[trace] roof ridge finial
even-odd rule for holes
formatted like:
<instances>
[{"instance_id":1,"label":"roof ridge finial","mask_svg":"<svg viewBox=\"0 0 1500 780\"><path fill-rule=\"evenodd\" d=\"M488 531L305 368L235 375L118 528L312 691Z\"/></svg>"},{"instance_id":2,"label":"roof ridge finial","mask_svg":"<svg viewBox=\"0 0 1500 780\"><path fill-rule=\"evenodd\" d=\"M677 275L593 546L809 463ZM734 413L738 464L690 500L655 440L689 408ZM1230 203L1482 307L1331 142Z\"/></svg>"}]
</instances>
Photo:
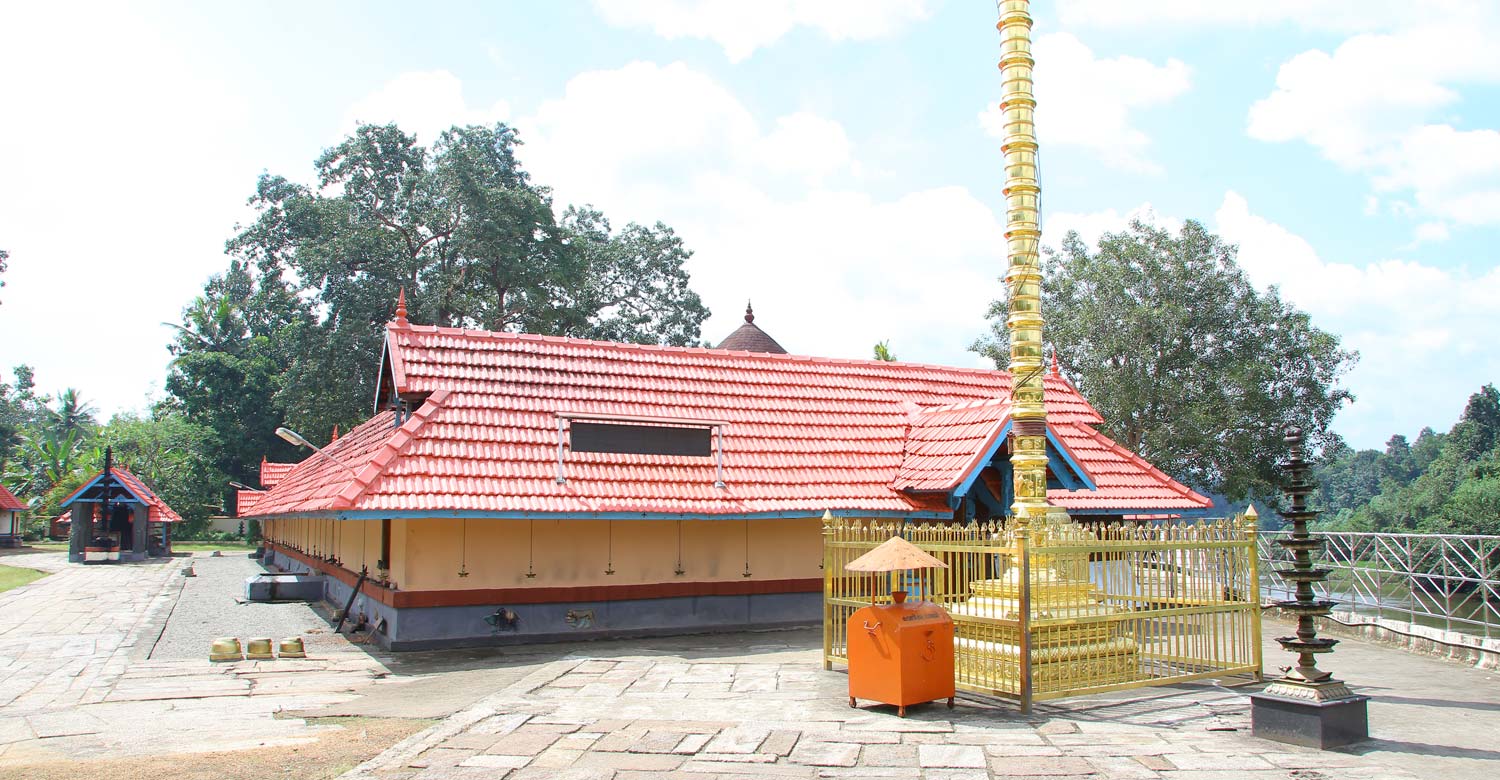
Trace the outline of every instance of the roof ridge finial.
<instances>
[{"instance_id":1,"label":"roof ridge finial","mask_svg":"<svg viewBox=\"0 0 1500 780\"><path fill-rule=\"evenodd\" d=\"M405 327L409 325L408 318L408 312L405 298L404 285L399 291L394 323L399 327Z\"/></svg>"},{"instance_id":2,"label":"roof ridge finial","mask_svg":"<svg viewBox=\"0 0 1500 780\"><path fill-rule=\"evenodd\" d=\"M1054 377L1061 378L1060 366L1057 354L1057 350L1054 347L1051 351L1051 372Z\"/></svg>"},{"instance_id":3,"label":"roof ridge finial","mask_svg":"<svg viewBox=\"0 0 1500 780\"><path fill-rule=\"evenodd\" d=\"M753 324L755 317L751 303L751 301L747 299L747 305L744 318L746 323Z\"/></svg>"},{"instance_id":4,"label":"roof ridge finial","mask_svg":"<svg viewBox=\"0 0 1500 780\"><path fill-rule=\"evenodd\" d=\"M333 428L331 437L330 442L337 441L340 435L338 423Z\"/></svg>"}]
</instances>

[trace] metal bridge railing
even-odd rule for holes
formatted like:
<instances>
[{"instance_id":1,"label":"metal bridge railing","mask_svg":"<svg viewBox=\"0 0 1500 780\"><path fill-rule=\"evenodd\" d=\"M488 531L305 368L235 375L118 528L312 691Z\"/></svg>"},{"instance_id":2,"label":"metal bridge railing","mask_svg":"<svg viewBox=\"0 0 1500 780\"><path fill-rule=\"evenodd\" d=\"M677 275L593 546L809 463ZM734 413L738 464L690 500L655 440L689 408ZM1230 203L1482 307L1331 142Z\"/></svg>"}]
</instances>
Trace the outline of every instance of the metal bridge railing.
<instances>
[{"instance_id":1,"label":"metal bridge railing","mask_svg":"<svg viewBox=\"0 0 1500 780\"><path fill-rule=\"evenodd\" d=\"M1338 602L1337 610L1364 618L1391 619L1489 639L1500 638L1500 536L1316 531L1328 540L1324 553L1316 558L1316 566L1332 570L1327 580L1316 586L1319 597ZM1286 532L1261 532L1258 539L1262 593L1269 601L1294 598L1295 586L1279 577L1276 567L1289 565L1291 555L1274 543Z\"/></svg>"}]
</instances>

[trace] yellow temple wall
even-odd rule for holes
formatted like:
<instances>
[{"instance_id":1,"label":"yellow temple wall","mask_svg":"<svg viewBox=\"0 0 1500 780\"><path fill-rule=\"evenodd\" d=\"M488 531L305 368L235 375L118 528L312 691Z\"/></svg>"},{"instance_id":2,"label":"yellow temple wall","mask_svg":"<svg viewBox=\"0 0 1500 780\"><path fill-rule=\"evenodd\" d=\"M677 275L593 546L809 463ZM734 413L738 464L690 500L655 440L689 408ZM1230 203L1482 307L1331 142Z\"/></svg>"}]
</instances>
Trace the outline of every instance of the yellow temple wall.
<instances>
[{"instance_id":1,"label":"yellow temple wall","mask_svg":"<svg viewBox=\"0 0 1500 780\"><path fill-rule=\"evenodd\" d=\"M755 519L745 520L589 520L391 519L389 579L402 591L484 589L488 588L609 586L685 582L733 582L821 578L822 519ZM365 565L374 577L381 552L381 520L282 519L265 524L265 538L318 558L336 555L345 570L356 573ZM675 574L679 558L679 526L682 575ZM749 578L745 577L748 539ZM528 559L535 577L527 578Z\"/></svg>"},{"instance_id":2,"label":"yellow temple wall","mask_svg":"<svg viewBox=\"0 0 1500 780\"><path fill-rule=\"evenodd\" d=\"M403 554L397 555L391 576L403 590L622 585L675 582L738 581L746 579L746 522L734 520L681 520L681 575L677 575L679 521L631 520L467 520L467 542L462 519L426 519L397 521ZM750 520L747 551L751 578L761 580L801 579L821 577L821 522L818 518ZM461 564L469 576L459 577ZM530 569L537 576L528 578L528 556Z\"/></svg>"}]
</instances>

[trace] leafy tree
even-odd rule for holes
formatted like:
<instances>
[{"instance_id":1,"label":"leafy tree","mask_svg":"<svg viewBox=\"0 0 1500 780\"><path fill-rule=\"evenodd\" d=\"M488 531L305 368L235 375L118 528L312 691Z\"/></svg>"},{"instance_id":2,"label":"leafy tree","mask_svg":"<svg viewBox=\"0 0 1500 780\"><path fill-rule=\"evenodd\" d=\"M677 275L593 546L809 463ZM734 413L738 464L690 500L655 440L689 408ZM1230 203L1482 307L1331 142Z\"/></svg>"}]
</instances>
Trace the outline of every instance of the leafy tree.
<instances>
[{"instance_id":1,"label":"leafy tree","mask_svg":"<svg viewBox=\"0 0 1500 780\"><path fill-rule=\"evenodd\" d=\"M286 367L297 359L292 350L303 343L314 322L307 306L282 283L277 272L255 277L246 261L235 259L226 272L211 278L202 295L186 308L170 350L174 356L166 386L175 401L170 414L156 411L155 416L181 416L185 424L194 426L190 435L179 425L177 434L188 438L204 455L207 463L196 467L245 483L255 482L261 457L284 460L298 459L292 448L273 433L288 418L280 397ZM225 497L231 492L225 478L217 487ZM194 497L197 504L208 500Z\"/></svg>"},{"instance_id":2,"label":"leafy tree","mask_svg":"<svg viewBox=\"0 0 1500 780\"><path fill-rule=\"evenodd\" d=\"M1391 532L1461 533L1500 534L1500 395L1492 385L1486 385L1470 398L1461 417L1448 434L1436 434L1429 428L1423 430L1410 450L1411 471L1403 472L1394 462L1401 453L1389 445L1385 453L1376 453L1381 460L1367 470L1380 476L1381 490L1362 504L1341 511L1335 524L1357 530Z\"/></svg>"},{"instance_id":3,"label":"leafy tree","mask_svg":"<svg viewBox=\"0 0 1500 780\"><path fill-rule=\"evenodd\" d=\"M88 461L88 450L78 431L33 430L23 434L21 446L5 475L6 486L14 493L31 497L34 502L33 509L48 510L47 495L60 483L77 471L83 469Z\"/></svg>"},{"instance_id":4,"label":"leafy tree","mask_svg":"<svg viewBox=\"0 0 1500 780\"><path fill-rule=\"evenodd\" d=\"M557 218L549 189L533 183L515 155L520 142L513 129L502 125L455 127L443 133L429 151L394 125L364 126L318 158L314 185L297 184L279 176L263 175L250 202L258 218L227 243L235 264L228 275L209 285L244 287L241 295L206 289L204 304L236 306L250 295L269 296L273 322L262 328L238 324L252 309L189 311L174 349L179 361L168 390L181 399L189 419L207 426L232 454L220 453L219 468L243 481L250 448L230 446L240 432L268 433L283 422L315 439L338 425L353 425L369 415L385 324L392 318L398 291L405 289L411 320L424 323L649 343L694 345L708 312L689 285L683 263L691 254L669 227L629 225L617 233L596 209L568 208ZM223 343L200 323L220 321L229 337ZM248 388L235 396L236 374L245 375ZM251 266L260 274L249 284Z\"/></svg>"},{"instance_id":5,"label":"leafy tree","mask_svg":"<svg viewBox=\"0 0 1500 780\"><path fill-rule=\"evenodd\" d=\"M82 399L78 391L73 388L68 388L56 396L57 409L46 407L46 426L52 431L60 435L71 432L76 433L80 440L87 440L96 432L98 425L95 416L95 409Z\"/></svg>"},{"instance_id":6,"label":"leafy tree","mask_svg":"<svg viewBox=\"0 0 1500 780\"><path fill-rule=\"evenodd\" d=\"M1079 388L1106 420L1103 431L1157 466L1199 488L1238 500L1248 496L1274 497L1280 477L1276 464L1285 457L1284 430L1295 425L1305 431L1317 449L1334 442L1328 426L1334 413L1353 396L1337 383L1358 357L1340 349L1338 338L1313 326L1307 315L1281 300L1275 288L1259 292L1246 279L1236 262L1237 249L1191 220L1176 235L1136 220L1123 232L1105 234L1093 252L1071 231L1058 251L1046 250L1043 291L1046 335L1064 365L1070 367ZM993 338L973 345L1003 368L1007 363L1006 302L992 304Z\"/></svg>"},{"instance_id":7,"label":"leafy tree","mask_svg":"<svg viewBox=\"0 0 1500 780\"><path fill-rule=\"evenodd\" d=\"M889 340L876 343L874 347L874 359L880 361L893 362L899 359L889 350Z\"/></svg>"},{"instance_id":8,"label":"leafy tree","mask_svg":"<svg viewBox=\"0 0 1500 780\"><path fill-rule=\"evenodd\" d=\"M1372 449L1356 451L1341 442L1334 446L1325 447L1322 460L1315 470L1315 481L1319 484L1318 507L1323 513L1319 523L1336 526L1348 521L1350 514L1367 503L1381 492L1384 454Z\"/></svg>"},{"instance_id":9,"label":"leafy tree","mask_svg":"<svg viewBox=\"0 0 1500 780\"><path fill-rule=\"evenodd\" d=\"M203 529L209 516L223 511L223 491L228 478L214 466L208 455L213 449L213 432L206 427L190 422L182 411L169 402L156 404L147 416L130 413L116 415L100 433L101 444L112 447L115 463L129 470L143 481L164 501L183 517L187 526L183 531L189 534Z\"/></svg>"},{"instance_id":10,"label":"leafy tree","mask_svg":"<svg viewBox=\"0 0 1500 780\"><path fill-rule=\"evenodd\" d=\"M14 384L0 383L0 474L4 473L13 453L20 444L24 430L34 424L43 413L44 403L36 395L33 369L21 364L13 369Z\"/></svg>"},{"instance_id":11,"label":"leafy tree","mask_svg":"<svg viewBox=\"0 0 1500 780\"><path fill-rule=\"evenodd\" d=\"M0 250L0 274L2 274L6 271L9 257L9 252L5 250ZM5 282L0 279L0 288L5 287Z\"/></svg>"}]
</instances>

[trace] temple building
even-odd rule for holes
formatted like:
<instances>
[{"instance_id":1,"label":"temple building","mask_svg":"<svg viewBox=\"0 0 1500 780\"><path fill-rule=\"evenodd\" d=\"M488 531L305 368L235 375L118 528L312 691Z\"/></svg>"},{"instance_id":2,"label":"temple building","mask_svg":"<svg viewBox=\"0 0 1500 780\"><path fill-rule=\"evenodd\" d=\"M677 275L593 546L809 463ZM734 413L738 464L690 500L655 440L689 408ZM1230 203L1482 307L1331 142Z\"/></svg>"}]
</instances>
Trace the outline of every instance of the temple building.
<instances>
[{"instance_id":1,"label":"temple building","mask_svg":"<svg viewBox=\"0 0 1500 780\"><path fill-rule=\"evenodd\" d=\"M181 517L137 477L126 469L112 465L112 458L107 452L105 468L61 503L68 516L69 562L95 563L144 560L149 557L166 557L171 555L171 525L182 521Z\"/></svg>"},{"instance_id":2,"label":"temple building","mask_svg":"<svg viewBox=\"0 0 1500 780\"><path fill-rule=\"evenodd\" d=\"M285 570L325 575L327 598L341 605L360 584L351 614L365 619L380 644L396 649L692 630L816 624L821 615L823 514L936 522L1004 516L1013 499L1009 467L1010 375L1003 371L789 355L747 315L745 324L716 349L652 346L411 324L402 305L387 328L373 416L297 465L266 464L259 493L241 497L241 516L262 521L267 561ZM1047 498L1081 521L1202 514L1211 503L1098 432L1101 417L1055 368L1045 377Z\"/></svg>"},{"instance_id":3,"label":"temple building","mask_svg":"<svg viewBox=\"0 0 1500 780\"><path fill-rule=\"evenodd\" d=\"M24 536L20 514L25 511L25 505L4 487L0 484L0 547L18 547L23 545Z\"/></svg>"}]
</instances>

